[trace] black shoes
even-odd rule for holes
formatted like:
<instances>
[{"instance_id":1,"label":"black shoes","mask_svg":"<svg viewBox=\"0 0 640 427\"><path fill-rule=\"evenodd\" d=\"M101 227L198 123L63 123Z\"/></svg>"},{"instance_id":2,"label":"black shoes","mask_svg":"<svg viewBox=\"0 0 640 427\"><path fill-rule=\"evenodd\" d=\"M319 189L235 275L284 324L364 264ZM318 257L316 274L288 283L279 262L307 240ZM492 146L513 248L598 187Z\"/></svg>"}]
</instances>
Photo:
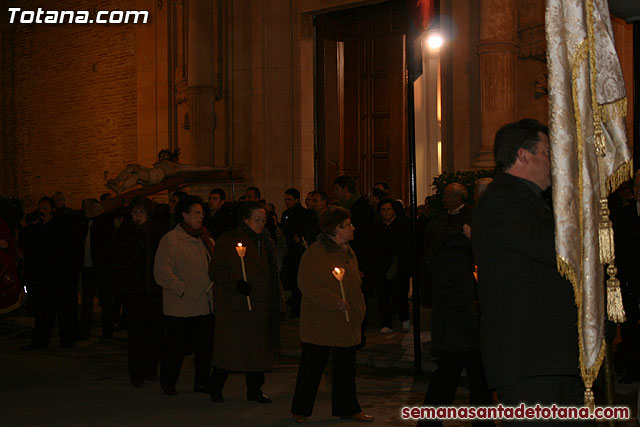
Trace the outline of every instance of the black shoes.
<instances>
[{"instance_id":1,"label":"black shoes","mask_svg":"<svg viewBox=\"0 0 640 427\"><path fill-rule=\"evenodd\" d=\"M42 349L46 349L48 347L45 345L40 345L32 343L28 344L28 345L20 347L21 350L29 351Z\"/></svg>"},{"instance_id":2,"label":"black shoes","mask_svg":"<svg viewBox=\"0 0 640 427\"><path fill-rule=\"evenodd\" d=\"M145 380L143 379L138 379L131 381L131 384L136 388L141 388L145 386Z\"/></svg>"},{"instance_id":3,"label":"black shoes","mask_svg":"<svg viewBox=\"0 0 640 427\"><path fill-rule=\"evenodd\" d=\"M221 393L221 392L210 391L210 399L214 402L224 402L224 399Z\"/></svg>"},{"instance_id":4,"label":"black shoes","mask_svg":"<svg viewBox=\"0 0 640 427\"><path fill-rule=\"evenodd\" d=\"M199 393L211 393L210 387L205 385L194 385L193 391Z\"/></svg>"},{"instance_id":5,"label":"black shoes","mask_svg":"<svg viewBox=\"0 0 640 427\"><path fill-rule=\"evenodd\" d=\"M259 403L266 404L271 403L272 399L261 391L257 392L259 393L251 394L247 394L247 400L251 401L255 401Z\"/></svg>"},{"instance_id":6,"label":"black shoes","mask_svg":"<svg viewBox=\"0 0 640 427\"><path fill-rule=\"evenodd\" d=\"M173 396L178 394L177 391L173 385L162 385L161 387L164 394L169 396Z\"/></svg>"}]
</instances>

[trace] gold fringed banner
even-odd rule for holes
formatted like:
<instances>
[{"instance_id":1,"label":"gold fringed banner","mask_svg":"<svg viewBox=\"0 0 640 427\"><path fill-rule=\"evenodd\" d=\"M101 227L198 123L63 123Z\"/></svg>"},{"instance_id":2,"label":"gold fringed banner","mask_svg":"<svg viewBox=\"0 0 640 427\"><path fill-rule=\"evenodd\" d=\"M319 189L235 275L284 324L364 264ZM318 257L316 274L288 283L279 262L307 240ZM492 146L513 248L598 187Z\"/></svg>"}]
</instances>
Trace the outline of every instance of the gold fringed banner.
<instances>
[{"instance_id":1,"label":"gold fringed banner","mask_svg":"<svg viewBox=\"0 0 640 427\"><path fill-rule=\"evenodd\" d=\"M626 316L623 305L619 280L614 277L617 273L617 269L614 264L610 264L607 269L607 273L610 277L607 281L607 312L610 320L617 323L622 323L626 321Z\"/></svg>"},{"instance_id":2,"label":"gold fringed banner","mask_svg":"<svg viewBox=\"0 0 640 427\"><path fill-rule=\"evenodd\" d=\"M623 313L619 304L619 283L615 277L615 266L607 282L603 263L613 264L615 257L613 235L607 202L608 195L630 176L633 169L624 120L627 104L624 80L615 48L607 0L546 0L545 26L547 46L547 64L549 72L549 132L556 253L558 271L572 283L578 313L577 323L580 371L586 389L585 402L591 408L594 404L592 387L605 355L604 324L607 306L611 318L620 319Z\"/></svg>"}]
</instances>

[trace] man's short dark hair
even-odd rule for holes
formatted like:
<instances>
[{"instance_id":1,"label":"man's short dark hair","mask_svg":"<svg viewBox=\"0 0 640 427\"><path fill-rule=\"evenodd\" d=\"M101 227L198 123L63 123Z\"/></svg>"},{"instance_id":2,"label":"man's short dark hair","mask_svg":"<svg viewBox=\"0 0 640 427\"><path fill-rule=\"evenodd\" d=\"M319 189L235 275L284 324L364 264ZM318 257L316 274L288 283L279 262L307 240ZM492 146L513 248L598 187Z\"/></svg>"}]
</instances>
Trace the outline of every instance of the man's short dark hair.
<instances>
[{"instance_id":1,"label":"man's short dark hair","mask_svg":"<svg viewBox=\"0 0 640 427\"><path fill-rule=\"evenodd\" d=\"M548 135L548 127L533 119L523 119L518 122L508 124L502 127L496 134L494 145L494 157L497 169L502 170L508 169L516 162L518 149L523 148L535 155L536 144L539 142L539 132Z\"/></svg>"},{"instance_id":2,"label":"man's short dark hair","mask_svg":"<svg viewBox=\"0 0 640 427\"><path fill-rule=\"evenodd\" d=\"M340 187L344 189L346 187L348 191L352 194L356 192L356 183L355 179L351 176L345 175L341 175L343 176L340 176L334 180L334 185L336 184Z\"/></svg>"},{"instance_id":3,"label":"man's short dark hair","mask_svg":"<svg viewBox=\"0 0 640 427\"><path fill-rule=\"evenodd\" d=\"M56 209L56 206L54 201L53 198L52 198L48 196L44 196L38 200L38 204L42 202L47 202L50 206L53 211L57 210Z\"/></svg>"},{"instance_id":4,"label":"man's short dark hair","mask_svg":"<svg viewBox=\"0 0 640 427\"><path fill-rule=\"evenodd\" d=\"M381 199L380 199L378 203L378 209L384 205L389 204L393 207L394 207L394 201L392 198L386 197Z\"/></svg>"},{"instance_id":5,"label":"man's short dark hair","mask_svg":"<svg viewBox=\"0 0 640 427\"><path fill-rule=\"evenodd\" d=\"M374 187L371 191L371 195L374 197L377 197L379 201L387 197L388 195L388 193L383 190L379 188Z\"/></svg>"},{"instance_id":6,"label":"man's short dark hair","mask_svg":"<svg viewBox=\"0 0 640 427\"><path fill-rule=\"evenodd\" d=\"M215 194L219 195L220 199L222 200L226 200L226 195L225 191L221 188L214 188L209 194L209 195L213 195Z\"/></svg>"},{"instance_id":7,"label":"man's short dark hair","mask_svg":"<svg viewBox=\"0 0 640 427\"><path fill-rule=\"evenodd\" d=\"M245 192L245 194L250 191L254 191L257 197L255 197L259 200L261 198L261 194L259 189L257 187L253 186L254 187L248 187Z\"/></svg>"},{"instance_id":8,"label":"man's short dark hair","mask_svg":"<svg viewBox=\"0 0 640 427\"><path fill-rule=\"evenodd\" d=\"M326 201L328 199L328 195L324 191L318 190L312 192L312 195L319 195L322 201Z\"/></svg>"},{"instance_id":9,"label":"man's short dark hair","mask_svg":"<svg viewBox=\"0 0 640 427\"><path fill-rule=\"evenodd\" d=\"M203 201L200 197L192 195L186 195L180 199L176 206L175 211L175 216L178 222L183 221L182 213L188 213L193 205L199 204L204 212L205 210L205 206Z\"/></svg>"},{"instance_id":10,"label":"man's short dark hair","mask_svg":"<svg viewBox=\"0 0 640 427\"><path fill-rule=\"evenodd\" d=\"M172 196L174 196L178 197L179 200L181 200L187 196L189 195L187 193L183 191L177 190L172 193Z\"/></svg>"},{"instance_id":11,"label":"man's short dark hair","mask_svg":"<svg viewBox=\"0 0 640 427\"><path fill-rule=\"evenodd\" d=\"M375 182L374 185L375 186L379 185L383 187L384 191L388 194L390 190L390 188L387 182L385 181L377 181L379 182Z\"/></svg>"},{"instance_id":12,"label":"man's short dark hair","mask_svg":"<svg viewBox=\"0 0 640 427\"><path fill-rule=\"evenodd\" d=\"M285 191L285 194L290 195L295 199L299 200L300 198L300 191L295 188L290 188Z\"/></svg>"}]
</instances>

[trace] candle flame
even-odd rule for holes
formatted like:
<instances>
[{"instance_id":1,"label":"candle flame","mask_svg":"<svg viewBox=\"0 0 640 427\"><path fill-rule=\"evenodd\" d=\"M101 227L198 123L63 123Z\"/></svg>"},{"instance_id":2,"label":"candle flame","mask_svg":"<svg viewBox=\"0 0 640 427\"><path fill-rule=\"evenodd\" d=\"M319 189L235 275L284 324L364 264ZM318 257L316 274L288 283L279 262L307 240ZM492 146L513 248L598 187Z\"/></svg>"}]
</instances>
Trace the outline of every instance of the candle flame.
<instances>
[{"instance_id":1,"label":"candle flame","mask_svg":"<svg viewBox=\"0 0 640 427\"><path fill-rule=\"evenodd\" d=\"M332 271L332 273L337 280L342 281L345 273L345 269L337 267L335 267Z\"/></svg>"},{"instance_id":2,"label":"candle flame","mask_svg":"<svg viewBox=\"0 0 640 427\"><path fill-rule=\"evenodd\" d=\"M237 245L238 247L242 247L243 246L242 243L238 243Z\"/></svg>"}]
</instances>

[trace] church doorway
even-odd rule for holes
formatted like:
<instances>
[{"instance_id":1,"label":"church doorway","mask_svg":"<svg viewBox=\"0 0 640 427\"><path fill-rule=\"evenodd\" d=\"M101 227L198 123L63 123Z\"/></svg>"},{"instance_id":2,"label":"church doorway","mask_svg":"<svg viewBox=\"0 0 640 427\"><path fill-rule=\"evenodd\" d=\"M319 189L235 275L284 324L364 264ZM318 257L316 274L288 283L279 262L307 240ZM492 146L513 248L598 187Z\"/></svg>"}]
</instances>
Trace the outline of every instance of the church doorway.
<instances>
[{"instance_id":1,"label":"church doorway","mask_svg":"<svg viewBox=\"0 0 640 427\"><path fill-rule=\"evenodd\" d=\"M358 189L366 195L376 181L386 181L390 184L392 196L408 200L409 185L408 178L408 153L406 125L406 65L405 42L406 14L405 1L399 0L319 15L315 17L316 42L315 61L316 125L316 160L317 184L319 188L330 190L336 177L345 174L357 177Z\"/></svg>"}]
</instances>

